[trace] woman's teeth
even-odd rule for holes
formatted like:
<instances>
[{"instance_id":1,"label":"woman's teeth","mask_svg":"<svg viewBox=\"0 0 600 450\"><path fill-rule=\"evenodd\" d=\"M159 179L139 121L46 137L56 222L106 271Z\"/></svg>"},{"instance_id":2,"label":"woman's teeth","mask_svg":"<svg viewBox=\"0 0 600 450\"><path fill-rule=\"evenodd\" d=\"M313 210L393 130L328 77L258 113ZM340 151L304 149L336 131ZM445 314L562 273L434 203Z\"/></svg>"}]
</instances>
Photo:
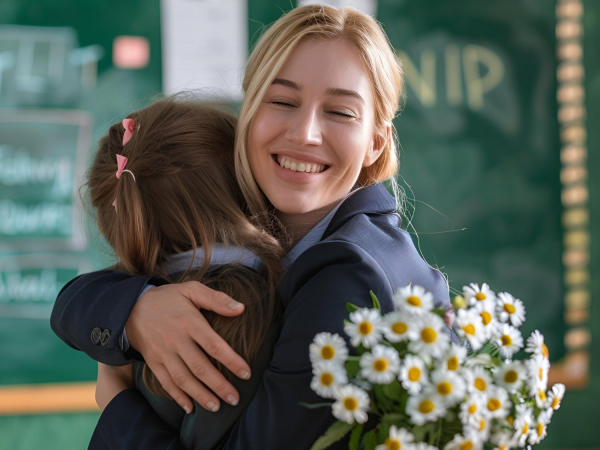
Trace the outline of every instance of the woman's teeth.
<instances>
[{"instance_id":1,"label":"woman's teeth","mask_svg":"<svg viewBox=\"0 0 600 450\"><path fill-rule=\"evenodd\" d=\"M303 161L292 159L288 157L277 155L277 161L281 167L294 171L310 173L319 173L324 171L328 166L321 164L310 163Z\"/></svg>"}]
</instances>

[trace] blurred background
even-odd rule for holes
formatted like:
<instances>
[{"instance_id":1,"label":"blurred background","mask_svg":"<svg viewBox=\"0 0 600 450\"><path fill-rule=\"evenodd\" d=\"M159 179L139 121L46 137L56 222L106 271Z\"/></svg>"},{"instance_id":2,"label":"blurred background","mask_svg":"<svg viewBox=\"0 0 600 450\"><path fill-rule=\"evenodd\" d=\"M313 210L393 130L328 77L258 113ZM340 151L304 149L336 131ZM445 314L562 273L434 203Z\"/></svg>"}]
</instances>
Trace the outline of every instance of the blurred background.
<instances>
[{"instance_id":1,"label":"blurred background","mask_svg":"<svg viewBox=\"0 0 600 450\"><path fill-rule=\"evenodd\" d=\"M550 383L565 382L568 391L542 448L599 448L595 402L600 396L600 312L591 300L598 297L598 232L600 183L587 175L600 168L599 143L600 99L600 2L593 0L504 0L495 3L476 0L331 0L324 2L337 7L350 5L379 19L404 65L407 89L402 112L395 122L402 147L400 180L412 199L406 209L419 235L414 237L428 262L437 265L449 275L450 286L459 290L468 282L488 282L495 291L508 291L524 301L527 311L524 335L538 328L545 336L553 363ZM241 99L240 83L246 58L261 29L304 1L281 0L0 0L0 450L85 449L99 415L93 398L96 363L58 340L49 327L49 315L58 292L74 275L110 265L110 255L78 202L78 190L99 138L116 121L149 102L156 93L200 88L220 94L237 108Z\"/></svg>"}]
</instances>

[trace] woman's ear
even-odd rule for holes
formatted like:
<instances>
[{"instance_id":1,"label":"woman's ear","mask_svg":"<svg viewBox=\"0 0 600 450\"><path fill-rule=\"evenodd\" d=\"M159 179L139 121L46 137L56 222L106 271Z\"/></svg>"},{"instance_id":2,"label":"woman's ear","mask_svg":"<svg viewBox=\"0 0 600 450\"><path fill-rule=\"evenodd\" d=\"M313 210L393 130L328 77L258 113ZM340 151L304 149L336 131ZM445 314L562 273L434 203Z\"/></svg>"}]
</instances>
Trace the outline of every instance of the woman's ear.
<instances>
[{"instance_id":1,"label":"woman's ear","mask_svg":"<svg viewBox=\"0 0 600 450\"><path fill-rule=\"evenodd\" d=\"M380 130L376 131L371 142L371 145L365 156L362 167L368 167L375 163L379 157L380 157L388 142L388 140L392 138L391 133L391 123L386 122L384 126Z\"/></svg>"}]
</instances>

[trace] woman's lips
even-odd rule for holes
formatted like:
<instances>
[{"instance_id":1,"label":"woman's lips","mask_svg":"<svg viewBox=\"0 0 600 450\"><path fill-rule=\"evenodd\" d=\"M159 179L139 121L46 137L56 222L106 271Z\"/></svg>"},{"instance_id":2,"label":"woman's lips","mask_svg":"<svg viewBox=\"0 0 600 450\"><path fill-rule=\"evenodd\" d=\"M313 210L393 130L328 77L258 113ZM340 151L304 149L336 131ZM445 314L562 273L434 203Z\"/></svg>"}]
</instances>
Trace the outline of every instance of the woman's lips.
<instances>
[{"instance_id":1,"label":"woman's lips","mask_svg":"<svg viewBox=\"0 0 600 450\"><path fill-rule=\"evenodd\" d=\"M314 173L320 173L327 169L329 166L322 164L318 164L313 162L305 161L300 159L292 158L288 156L274 155L277 162L282 168L297 172Z\"/></svg>"}]
</instances>

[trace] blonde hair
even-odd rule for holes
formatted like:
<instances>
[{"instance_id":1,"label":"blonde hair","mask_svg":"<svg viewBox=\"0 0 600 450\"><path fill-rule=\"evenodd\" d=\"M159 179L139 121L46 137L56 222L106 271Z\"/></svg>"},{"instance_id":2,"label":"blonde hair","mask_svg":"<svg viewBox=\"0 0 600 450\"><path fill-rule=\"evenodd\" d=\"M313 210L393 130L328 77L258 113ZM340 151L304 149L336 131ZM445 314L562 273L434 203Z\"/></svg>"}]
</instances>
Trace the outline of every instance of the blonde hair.
<instances>
[{"instance_id":1,"label":"blonde hair","mask_svg":"<svg viewBox=\"0 0 600 450\"><path fill-rule=\"evenodd\" d=\"M250 124L266 91L294 49L301 40L308 38L333 39L342 39L354 46L361 54L371 78L375 103L375 127L379 130L389 123L392 128L392 138L387 140L382 153L375 163L362 169L358 181L359 186L367 186L387 179L395 175L399 166L395 140L396 134L392 121L396 114L403 89L403 73L401 64L383 30L373 18L350 7L339 9L323 5L307 5L291 11L276 21L260 39L253 50L248 61L243 82L244 98L239 115L235 146L235 165L237 178L251 212L256 215L262 214L267 208L268 203L253 177L247 155L247 140Z\"/></svg>"}]
</instances>

